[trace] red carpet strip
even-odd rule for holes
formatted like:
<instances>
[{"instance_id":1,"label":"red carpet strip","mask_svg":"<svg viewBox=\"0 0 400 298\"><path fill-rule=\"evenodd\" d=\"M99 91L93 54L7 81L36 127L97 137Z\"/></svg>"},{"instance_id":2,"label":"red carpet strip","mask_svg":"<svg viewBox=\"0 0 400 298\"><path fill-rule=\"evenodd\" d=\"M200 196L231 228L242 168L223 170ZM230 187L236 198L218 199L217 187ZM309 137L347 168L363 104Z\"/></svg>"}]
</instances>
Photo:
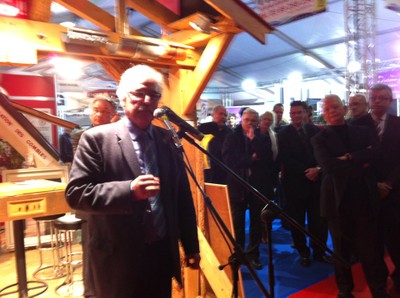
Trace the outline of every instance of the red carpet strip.
<instances>
[{"instance_id":1,"label":"red carpet strip","mask_svg":"<svg viewBox=\"0 0 400 298\"><path fill-rule=\"evenodd\" d=\"M335 282L335 276L330 277L289 296L291 298L331 298L337 296L337 288ZM360 263L358 263L354 265L353 264L352 269L355 287L353 294L356 298L372 298L365 280L365 277ZM400 292L396 291L394 287L391 279L389 277L388 282L388 291L391 298L400 298ZM393 269L393 265L391 262L389 257L386 257L385 260L388 266L390 273Z\"/></svg>"}]
</instances>

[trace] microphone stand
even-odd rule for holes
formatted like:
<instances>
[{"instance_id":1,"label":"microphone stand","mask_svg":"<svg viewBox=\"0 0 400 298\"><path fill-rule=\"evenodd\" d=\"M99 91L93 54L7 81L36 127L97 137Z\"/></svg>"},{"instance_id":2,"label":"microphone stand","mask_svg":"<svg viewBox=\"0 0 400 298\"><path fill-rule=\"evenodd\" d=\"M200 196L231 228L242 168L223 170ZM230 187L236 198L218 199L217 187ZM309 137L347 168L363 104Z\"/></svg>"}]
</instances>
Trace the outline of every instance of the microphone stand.
<instances>
[{"instance_id":1,"label":"microphone stand","mask_svg":"<svg viewBox=\"0 0 400 298\"><path fill-rule=\"evenodd\" d=\"M267 225L268 229L269 251L269 261L268 265L269 269L269 278L268 280L271 293L268 292L260 281L254 269L245 255L242 248L237 243L234 238L213 206L211 200L204 192L191 171L189 173L202 193L207 206L213 214L215 214L217 220L221 225L235 249L233 254L229 259L228 263L232 268L234 280L234 289L237 290L238 276L238 272L240 264L244 264L248 268L251 275L265 296L266 297L274 297L274 285L275 281L272 258L272 242L271 238L272 222L273 218L279 217L283 220L285 220L294 228L306 235L319 247L331 255L339 262L343 265L349 268L351 265L340 256L336 254L321 241L308 231L303 228L300 224L288 215L275 203L267 198L236 173L198 144L181 129L177 133L179 137L187 140L190 144L194 146L207 156L226 172L230 174L239 183L247 190L251 192L256 197L266 204L263 210L263 214L268 214L268 216L264 215L262 217L264 222L270 220L270 221Z\"/></svg>"},{"instance_id":2,"label":"microphone stand","mask_svg":"<svg viewBox=\"0 0 400 298\"><path fill-rule=\"evenodd\" d=\"M239 281L239 269L241 264L244 264L248 269L252 277L261 291L265 297L273 297L268 292L259 278L255 270L251 265L245 254L243 249L236 241L232 234L215 208L209 196L205 192L203 188L199 183L192 170L186 163L184 163L186 168L192 179L201 193L205 203L212 216L216 221L218 226L222 228L223 232L227 237L232 245L235 252L228 258L228 263L223 265L219 265L218 269L222 270L228 265L231 267L233 284L232 297L239 297L238 285ZM190 142L197 145L194 140L185 134L184 138ZM183 147L175 147L179 153L183 154L184 150Z\"/></svg>"}]
</instances>

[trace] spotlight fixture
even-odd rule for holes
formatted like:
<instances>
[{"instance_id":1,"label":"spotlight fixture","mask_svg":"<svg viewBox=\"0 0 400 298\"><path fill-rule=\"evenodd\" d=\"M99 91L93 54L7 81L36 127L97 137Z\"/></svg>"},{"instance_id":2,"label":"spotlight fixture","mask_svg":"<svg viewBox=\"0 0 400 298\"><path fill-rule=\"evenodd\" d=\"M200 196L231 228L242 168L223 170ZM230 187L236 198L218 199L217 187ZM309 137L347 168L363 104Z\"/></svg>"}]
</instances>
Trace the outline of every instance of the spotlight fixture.
<instances>
[{"instance_id":1,"label":"spotlight fixture","mask_svg":"<svg viewBox=\"0 0 400 298\"><path fill-rule=\"evenodd\" d=\"M210 34L212 30L213 31L218 31L218 27L217 29L214 25L213 27L213 19L203 14L199 14L191 21L189 21L189 25L194 29L197 31L207 34Z\"/></svg>"},{"instance_id":2,"label":"spotlight fixture","mask_svg":"<svg viewBox=\"0 0 400 298\"><path fill-rule=\"evenodd\" d=\"M17 1L15 0L0 0L0 15L10 16L14 17L18 15L20 11L19 7L18 9Z\"/></svg>"}]
</instances>

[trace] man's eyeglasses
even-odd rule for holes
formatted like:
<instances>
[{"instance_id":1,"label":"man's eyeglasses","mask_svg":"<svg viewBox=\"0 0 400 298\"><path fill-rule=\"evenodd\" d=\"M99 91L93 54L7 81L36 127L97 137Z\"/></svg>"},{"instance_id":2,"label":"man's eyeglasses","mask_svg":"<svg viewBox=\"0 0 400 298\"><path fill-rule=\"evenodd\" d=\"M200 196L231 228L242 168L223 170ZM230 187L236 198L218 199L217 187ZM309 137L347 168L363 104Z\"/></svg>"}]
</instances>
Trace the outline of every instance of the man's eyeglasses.
<instances>
[{"instance_id":1,"label":"man's eyeglasses","mask_svg":"<svg viewBox=\"0 0 400 298\"><path fill-rule=\"evenodd\" d=\"M128 95L131 100L144 100L147 95L151 100L157 101L161 98L161 94L157 92L153 92L135 91L131 91L133 92L128 92Z\"/></svg>"},{"instance_id":2,"label":"man's eyeglasses","mask_svg":"<svg viewBox=\"0 0 400 298\"><path fill-rule=\"evenodd\" d=\"M393 99L389 96L372 96L368 99L375 101L378 100L383 101L387 100L391 100Z\"/></svg>"}]
</instances>

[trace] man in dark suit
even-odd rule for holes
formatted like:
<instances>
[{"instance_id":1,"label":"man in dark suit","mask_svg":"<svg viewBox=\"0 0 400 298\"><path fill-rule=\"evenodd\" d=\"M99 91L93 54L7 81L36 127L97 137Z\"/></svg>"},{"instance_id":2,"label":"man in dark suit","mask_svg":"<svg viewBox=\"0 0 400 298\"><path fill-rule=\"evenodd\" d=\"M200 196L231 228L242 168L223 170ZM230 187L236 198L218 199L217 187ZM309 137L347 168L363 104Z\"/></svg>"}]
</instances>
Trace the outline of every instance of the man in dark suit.
<instances>
[{"instance_id":1,"label":"man in dark suit","mask_svg":"<svg viewBox=\"0 0 400 298\"><path fill-rule=\"evenodd\" d=\"M210 134L214 136L210 141L207 149L209 153L222 162L222 148L224 140L227 134L232 131L226 124L227 116L227 112L224 106L217 105L213 108L212 115L212 121L210 122L199 124L198 129L204 134ZM205 170L205 181L208 182L222 184L226 184L226 172L222 169L211 159L210 162L210 169Z\"/></svg>"},{"instance_id":2,"label":"man in dark suit","mask_svg":"<svg viewBox=\"0 0 400 298\"><path fill-rule=\"evenodd\" d=\"M385 244L395 268L391 275L395 286L400 292L400 193L400 118L388 113L391 104L393 100L393 96L391 88L387 85L383 84L377 84L371 87L369 101L371 112L367 115L354 122L354 124L363 125L368 127L379 135L380 145L382 152L382 158L375 165L376 171L378 178L378 186L381 200L380 233L382 237L381 248Z\"/></svg>"},{"instance_id":3,"label":"man in dark suit","mask_svg":"<svg viewBox=\"0 0 400 298\"><path fill-rule=\"evenodd\" d=\"M241 123L235 128L233 132L227 135L224 142L222 151L223 159L227 166L242 178L264 195L268 195L267 179L270 178L267 174L268 161L272 159L272 149L268 148L266 136L257 133L256 129L258 124L259 118L258 112L248 107L243 113ZM250 210L250 230L249 241L246 252L250 262L255 269L259 270L263 267L259 259L259 248L262 236L262 232L261 211L266 204L246 190L242 185L235 180L232 176L228 175L227 182L230 200L230 204L236 239L243 249L245 245L245 219L246 209Z\"/></svg>"},{"instance_id":4,"label":"man in dark suit","mask_svg":"<svg viewBox=\"0 0 400 298\"><path fill-rule=\"evenodd\" d=\"M182 158L171 143L171 135L167 130L151 125L153 113L161 96L163 79L160 73L145 65L137 65L125 71L121 78L117 93L127 116L118 122L91 128L82 134L74 159L66 192L67 201L73 209L81 210L88 213L88 221L91 272L93 272L95 297L100 298L141 297L171 297L171 278L181 281L180 261L178 239L182 243L186 256L186 265L197 269L200 261L195 212L189 185Z\"/></svg>"},{"instance_id":5,"label":"man in dark suit","mask_svg":"<svg viewBox=\"0 0 400 298\"><path fill-rule=\"evenodd\" d=\"M377 224L379 209L379 203L376 179L371 166L372 162L380 155L377 146L377 141L373 134L366 128L345 123L345 109L343 103L337 95L332 94L325 97L323 104L323 116L328 126L312 139L316 160L321 167L323 174L321 186L321 215L327 218L328 224L332 237L334 251L349 263L353 254L357 254L360 258L367 282L373 298L382 298L389 297L386 291L386 278L385 265L378 248L378 233ZM335 269L336 283L339 290L338 298L354 297L352 291L354 286L351 268L335 260Z\"/></svg>"},{"instance_id":6,"label":"man in dark suit","mask_svg":"<svg viewBox=\"0 0 400 298\"><path fill-rule=\"evenodd\" d=\"M285 208L288 214L301 225L305 228L306 217L307 215L308 231L325 244L328 232L325 220L320 216L319 207L320 170L315 160L312 147L310 142L310 138L319 132L319 128L312 124L303 122L307 113L307 105L301 101L292 101L290 110L291 124L282 128L278 134L279 160L282 165L282 185L286 200L286 204ZM306 267L310 265L310 249L307 244L307 238L303 233L295 229L291 229L292 236L294 244L300 255L300 264ZM328 256L325 255L324 250L313 242L309 245L313 248L313 258L318 261L327 262L331 262Z\"/></svg>"}]
</instances>

